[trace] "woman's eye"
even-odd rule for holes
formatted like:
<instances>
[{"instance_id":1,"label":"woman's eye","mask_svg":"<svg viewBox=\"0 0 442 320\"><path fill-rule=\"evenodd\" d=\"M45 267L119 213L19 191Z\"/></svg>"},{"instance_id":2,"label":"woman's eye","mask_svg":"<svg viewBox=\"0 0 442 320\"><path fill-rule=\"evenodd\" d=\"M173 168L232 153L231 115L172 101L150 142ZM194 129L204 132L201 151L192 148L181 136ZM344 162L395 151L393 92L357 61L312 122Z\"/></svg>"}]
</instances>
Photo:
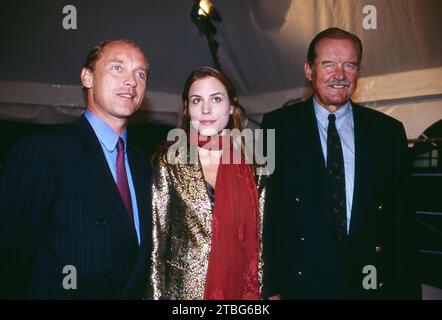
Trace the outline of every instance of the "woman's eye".
<instances>
[{"instance_id":1,"label":"woman's eye","mask_svg":"<svg viewBox=\"0 0 442 320\"><path fill-rule=\"evenodd\" d=\"M201 100L200 98L195 98L193 99L192 100L193 105L194 104L198 104Z\"/></svg>"},{"instance_id":2,"label":"woman's eye","mask_svg":"<svg viewBox=\"0 0 442 320\"><path fill-rule=\"evenodd\" d=\"M117 65L113 66L112 65L112 70L119 71L123 70L122 69L122 67Z\"/></svg>"},{"instance_id":3,"label":"woman's eye","mask_svg":"<svg viewBox=\"0 0 442 320\"><path fill-rule=\"evenodd\" d=\"M219 103L223 100L219 97L214 97L213 100L214 102Z\"/></svg>"}]
</instances>

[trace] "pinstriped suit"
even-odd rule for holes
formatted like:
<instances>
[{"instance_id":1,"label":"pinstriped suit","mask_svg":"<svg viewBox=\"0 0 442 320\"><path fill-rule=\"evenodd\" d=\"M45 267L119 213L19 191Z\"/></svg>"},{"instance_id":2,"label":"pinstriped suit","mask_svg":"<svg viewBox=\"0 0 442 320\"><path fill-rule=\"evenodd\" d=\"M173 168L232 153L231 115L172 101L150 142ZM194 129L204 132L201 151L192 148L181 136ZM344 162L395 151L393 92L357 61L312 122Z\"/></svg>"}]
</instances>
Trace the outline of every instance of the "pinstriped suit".
<instances>
[{"instance_id":1,"label":"pinstriped suit","mask_svg":"<svg viewBox=\"0 0 442 320\"><path fill-rule=\"evenodd\" d=\"M118 299L122 298L137 299L143 296L148 271L146 263L151 241L149 202L149 165L142 153L128 144L127 151L137 197L139 212L141 243L138 247L136 232L129 219L99 142L88 121L83 116L74 123L55 127L47 132L24 140L17 145L0 180L0 298ZM65 265L74 265L77 272L77 289L65 290L62 285L65 275L62 271Z\"/></svg>"}]
</instances>

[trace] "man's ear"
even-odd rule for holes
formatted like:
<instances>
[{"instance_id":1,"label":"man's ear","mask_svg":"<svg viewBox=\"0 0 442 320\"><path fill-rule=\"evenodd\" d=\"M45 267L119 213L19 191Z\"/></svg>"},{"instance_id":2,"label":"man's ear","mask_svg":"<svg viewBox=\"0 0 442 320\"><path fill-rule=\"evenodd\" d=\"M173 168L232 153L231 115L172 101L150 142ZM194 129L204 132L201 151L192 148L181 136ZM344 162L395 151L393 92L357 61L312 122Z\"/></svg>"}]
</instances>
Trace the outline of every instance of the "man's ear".
<instances>
[{"instance_id":1,"label":"man's ear","mask_svg":"<svg viewBox=\"0 0 442 320\"><path fill-rule=\"evenodd\" d=\"M309 62L307 61L304 62L304 67L305 75L308 81L312 81L312 70Z\"/></svg>"},{"instance_id":2,"label":"man's ear","mask_svg":"<svg viewBox=\"0 0 442 320\"><path fill-rule=\"evenodd\" d=\"M81 81L83 86L88 89L92 88L93 84L93 76L92 71L88 68L82 68L81 75Z\"/></svg>"}]
</instances>

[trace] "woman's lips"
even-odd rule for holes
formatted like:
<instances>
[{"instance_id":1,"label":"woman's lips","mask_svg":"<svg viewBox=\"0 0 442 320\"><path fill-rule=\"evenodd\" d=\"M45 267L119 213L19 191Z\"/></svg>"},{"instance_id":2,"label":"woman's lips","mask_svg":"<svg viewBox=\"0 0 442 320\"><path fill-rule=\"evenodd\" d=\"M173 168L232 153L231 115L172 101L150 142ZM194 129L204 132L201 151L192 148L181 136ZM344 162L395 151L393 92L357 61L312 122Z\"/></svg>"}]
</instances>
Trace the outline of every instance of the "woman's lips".
<instances>
[{"instance_id":1,"label":"woman's lips","mask_svg":"<svg viewBox=\"0 0 442 320\"><path fill-rule=\"evenodd\" d=\"M215 123L217 121L215 120L201 120L198 122L202 125L207 125L205 126L210 125L211 125Z\"/></svg>"}]
</instances>

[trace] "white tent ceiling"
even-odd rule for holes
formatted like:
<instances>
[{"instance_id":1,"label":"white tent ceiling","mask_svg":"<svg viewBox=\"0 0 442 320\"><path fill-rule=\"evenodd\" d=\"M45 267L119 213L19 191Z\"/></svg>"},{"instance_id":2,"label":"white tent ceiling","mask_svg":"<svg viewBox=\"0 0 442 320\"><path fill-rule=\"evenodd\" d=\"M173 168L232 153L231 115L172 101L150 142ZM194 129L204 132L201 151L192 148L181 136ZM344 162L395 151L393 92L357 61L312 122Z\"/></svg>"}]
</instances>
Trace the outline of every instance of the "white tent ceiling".
<instances>
[{"instance_id":1,"label":"white tent ceiling","mask_svg":"<svg viewBox=\"0 0 442 320\"><path fill-rule=\"evenodd\" d=\"M223 20L217 24L220 64L237 86L242 104L249 113L258 120L262 113L276 108L289 99L308 96L309 90L303 72L303 64L309 42L316 33L330 26L340 27L357 34L363 40L364 50L360 87L354 99L404 120L409 137L417 137L428 125L442 117L442 45L440 38L442 31L442 2L438 0L292 0L212 0ZM3 4L0 19L2 50L2 62L0 66L0 118L52 123L66 121L80 113L83 107L79 78L79 72L88 50L100 40L122 37L132 39L141 44L150 61L151 69L147 98L143 106L157 120L173 122L179 105L179 97L185 77L190 71L199 66L213 64L205 38L200 36L189 16L193 0L157 0L141 1L129 0L122 2L76 0L67 2L19 0ZM77 30L62 29L63 7L68 3L77 8ZM376 10L377 29L364 30L363 21L366 16L363 12L366 5L372 5Z\"/></svg>"}]
</instances>

